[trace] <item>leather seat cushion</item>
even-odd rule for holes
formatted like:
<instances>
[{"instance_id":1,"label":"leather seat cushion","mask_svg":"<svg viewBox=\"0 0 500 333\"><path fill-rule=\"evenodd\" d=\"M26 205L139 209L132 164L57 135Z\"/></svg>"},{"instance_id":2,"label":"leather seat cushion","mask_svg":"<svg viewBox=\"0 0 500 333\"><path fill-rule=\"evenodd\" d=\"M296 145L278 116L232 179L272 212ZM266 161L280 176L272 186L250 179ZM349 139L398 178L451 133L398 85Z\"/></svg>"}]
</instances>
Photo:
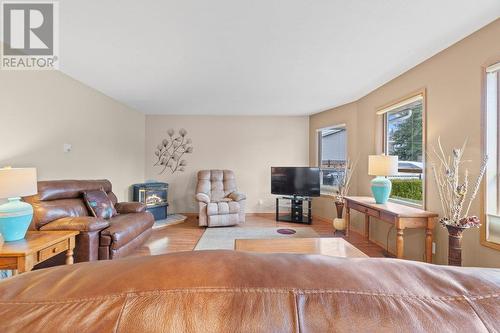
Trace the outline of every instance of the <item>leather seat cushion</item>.
<instances>
[{"instance_id":1,"label":"leather seat cushion","mask_svg":"<svg viewBox=\"0 0 500 333\"><path fill-rule=\"evenodd\" d=\"M216 215L237 214L240 210L240 205L238 202L232 201L222 201L220 202L212 202L207 205L207 215L209 216Z\"/></svg>"},{"instance_id":2,"label":"leather seat cushion","mask_svg":"<svg viewBox=\"0 0 500 333\"><path fill-rule=\"evenodd\" d=\"M19 275L0 282L0 332L270 332L498 332L500 328L500 269L439 266L397 259L369 258L343 258L314 255L284 254L264 254L221 250L215 251L191 251L110 261L60 266Z\"/></svg>"},{"instance_id":3,"label":"leather seat cushion","mask_svg":"<svg viewBox=\"0 0 500 333\"><path fill-rule=\"evenodd\" d=\"M143 212L139 213L121 214L115 216L108 220L110 224L110 226L101 232L100 246L111 246L111 249L117 249L127 244L140 235L146 230L152 228L154 221L152 214L148 212Z\"/></svg>"}]
</instances>

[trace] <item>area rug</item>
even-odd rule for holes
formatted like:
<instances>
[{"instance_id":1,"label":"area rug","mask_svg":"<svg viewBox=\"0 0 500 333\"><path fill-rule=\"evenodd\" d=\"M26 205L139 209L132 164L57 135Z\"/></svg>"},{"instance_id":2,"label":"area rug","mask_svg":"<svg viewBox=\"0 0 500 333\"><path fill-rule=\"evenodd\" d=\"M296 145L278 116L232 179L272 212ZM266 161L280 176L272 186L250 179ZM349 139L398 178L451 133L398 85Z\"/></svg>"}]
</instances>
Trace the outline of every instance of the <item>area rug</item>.
<instances>
[{"instance_id":1,"label":"area rug","mask_svg":"<svg viewBox=\"0 0 500 333\"><path fill-rule=\"evenodd\" d=\"M320 237L311 227L298 227L290 228L297 232L293 234L280 234L277 230L283 228L265 227L221 227L219 228L207 228L197 244L194 250L232 249L233 251L235 239L262 239L285 238L309 238Z\"/></svg>"},{"instance_id":2,"label":"area rug","mask_svg":"<svg viewBox=\"0 0 500 333\"><path fill-rule=\"evenodd\" d=\"M187 218L186 216L179 214L170 214L172 215L168 215L166 219L159 220L155 221L154 226L153 224L153 229L158 229L172 225L184 222Z\"/></svg>"}]
</instances>

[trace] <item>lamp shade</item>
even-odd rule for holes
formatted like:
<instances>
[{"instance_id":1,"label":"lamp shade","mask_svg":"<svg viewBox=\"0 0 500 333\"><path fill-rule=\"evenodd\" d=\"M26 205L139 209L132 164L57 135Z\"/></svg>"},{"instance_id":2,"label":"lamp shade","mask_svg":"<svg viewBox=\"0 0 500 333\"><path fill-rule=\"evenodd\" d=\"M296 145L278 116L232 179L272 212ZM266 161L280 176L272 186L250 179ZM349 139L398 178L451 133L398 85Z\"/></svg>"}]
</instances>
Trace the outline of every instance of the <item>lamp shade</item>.
<instances>
[{"instance_id":1,"label":"lamp shade","mask_svg":"<svg viewBox=\"0 0 500 333\"><path fill-rule=\"evenodd\" d=\"M2 199L26 196L33 195L37 193L37 177L36 168L0 168L0 198Z\"/></svg>"},{"instance_id":2,"label":"lamp shade","mask_svg":"<svg viewBox=\"0 0 500 333\"><path fill-rule=\"evenodd\" d=\"M368 171L369 175L376 176L387 176L396 175L398 172L398 156L382 155L369 155Z\"/></svg>"}]
</instances>

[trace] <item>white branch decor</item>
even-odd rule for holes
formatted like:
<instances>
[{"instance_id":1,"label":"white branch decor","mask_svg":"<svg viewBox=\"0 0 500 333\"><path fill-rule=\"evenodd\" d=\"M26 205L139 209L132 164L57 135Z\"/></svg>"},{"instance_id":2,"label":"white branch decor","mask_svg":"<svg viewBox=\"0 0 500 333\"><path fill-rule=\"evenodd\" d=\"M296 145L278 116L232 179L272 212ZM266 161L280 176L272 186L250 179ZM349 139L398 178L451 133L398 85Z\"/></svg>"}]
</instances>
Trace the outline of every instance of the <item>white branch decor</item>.
<instances>
[{"instance_id":1,"label":"white branch decor","mask_svg":"<svg viewBox=\"0 0 500 333\"><path fill-rule=\"evenodd\" d=\"M180 129L177 136L174 136L175 132L172 128L167 131L168 138L163 139L161 143L157 146L155 151L156 161L153 166L158 166L162 168L159 174L163 173L169 168L173 174L177 171L184 172L188 162L182 158L184 154L189 154L193 152L192 141L191 139L186 137L188 132L184 129Z\"/></svg>"},{"instance_id":2,"label":"white branch decor","mask_svg":"<svg viewBox=\"0 0 500 333\"><path fill-rule=\"evenodd\" d=\"M472 184L470 182L468 169L465 170L461 176L460 169L465 162L470 162L462 160L466 146L467 140L464 143L461 148L454 148L451 155L446 155L443 149L440 138L438 138L438 150L433 146L433 153L437 160L431 164L435 181L436 182L444 216L440 219L440 223L444 226L452 226L462 228L479 227L480 223L478 216L469 216L469 212L472 204L478 193L482 179L485 173L488 157L484 155L480 168L478 176Z\"/></svg>"},{"instance_id":3,"label":"white branch decor","mask_svg":"<svg viewBox=\"0 0 500 333\"><path fill-rule=\"evenodd\" d=\"M335 201L339 203L344 203L344 198L348 195L351 183L352 176L358 163L359 157L353 162L348 158L347 158L342 174L341 178L339 180L338 190L336 192L335 197Z\"/></svg>"}]
</instances>

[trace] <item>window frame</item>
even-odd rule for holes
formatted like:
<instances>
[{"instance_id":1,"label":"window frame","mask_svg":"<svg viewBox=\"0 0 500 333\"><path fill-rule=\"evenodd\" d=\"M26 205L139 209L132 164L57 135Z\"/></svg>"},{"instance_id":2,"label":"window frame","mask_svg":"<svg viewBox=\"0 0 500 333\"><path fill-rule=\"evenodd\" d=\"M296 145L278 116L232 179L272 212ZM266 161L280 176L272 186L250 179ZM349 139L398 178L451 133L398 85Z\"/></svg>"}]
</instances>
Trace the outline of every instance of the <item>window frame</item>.
<instances>
[{"instance_id":1,"label":"window frame","mask_svg":"<svg viewBox=\"0 0 500 333\"><path fill-rule=\"evenodd\" d=\"M412 99L418 96L422 96L422 203L418 204L401 199L389 198L389 201L400 204L425 210L427 206L427 197L426 193L427 189L427 150L427 126L426 122L427 114L427 102L426 89L422 88L407 95L391 102L381 107L377 108L377 114L381 115L382 127L382 152L387 154L387 114L389 111L384 111L404 102Z\"/></svg>"},{"instance_id":2,"label":"window frame","mask_svg":"<svg viewBox=\"0 0 500 333\"><path fill-rule=\"evenodd\" d=\"M493 60L487 63L481 67L481 75L482 79L481 84L481 108L482 114L481 125L481 129L484 134L481 137L481 153L483 156L487 154L488 146L488 142L487 138L488 134L487 129L488 110L487 97L487 91L488 87L487 82L488 68L500 63L500 55ZM500 250L500 243L495 242L488 240L488 235L489 225L487 201L488 185L486 179L487 179L488 169L486 172L485 178L482 182L481 194L480 199L481 215L483 223L481 223L480 230L480 244L491 249ZM496 135L497 139L497 164L496 169L500 171L500 70L497 75L497 131ZM497 181L497 201L500 201L500 178Z\"/></svg>"},{"instance_id":3,"label":"window frame","mask_svg":"<svg viewBox=\"0 0 500 333\"><path fill-rule=\"evenodd\" d=\"M346 123L342 123L333 125L320 128L316 130L316 139L317 145L316 160L316 164L320 171L320 176L323 177L322 172L321 159L322 161L322 131L342 128L346 131L345 148L346 155L345 157L347 162L348 154L348 129ZM320 183L320 196L334 196L338 190L338 187L332 186L325 186ZM327 188L327 191L324 189Z\"/></svg>"}]
</instances>

